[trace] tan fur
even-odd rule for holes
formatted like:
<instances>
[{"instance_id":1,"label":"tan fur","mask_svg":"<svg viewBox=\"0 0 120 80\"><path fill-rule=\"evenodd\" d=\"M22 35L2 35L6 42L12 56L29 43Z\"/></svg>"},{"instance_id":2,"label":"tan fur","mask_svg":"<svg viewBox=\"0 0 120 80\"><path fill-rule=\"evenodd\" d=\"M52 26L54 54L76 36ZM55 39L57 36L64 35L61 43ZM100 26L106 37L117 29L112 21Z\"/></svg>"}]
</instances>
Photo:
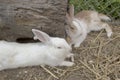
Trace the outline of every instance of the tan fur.
<instances>
[{"instance_id":1,"label":"tan fur","mask_svg":"<svg viewBox=\"0 0 120 80\"><path fill-rule=\"evenodd\" d=\"M96 31L100 30L101 29L105 29L106 31L106 32L110 33L108 32L112 32L112 31L109 25L101 20L105 20L108 21L111 19L109 17L101 13L99 13L95 11L87 10L83 10L85 11L82 11L75 15L75 18L80 19L78 20L84 21L87 25L88 31L90 29L91 30L95 30ZM98 30L95 28L98 28L99 26L99 29ZM92 23L93 22L95 23ZM91 27L91 25L92 25L92 26ZM109 36L108 35L108 37L109 37Z\"/></svg>"},{"instance_id":2,"label":"tan fur","mask_svg":"<svg viewBox=\"0 0 120 80\"><path fill-rule=\"evenodd\" d=\"M107 23L103 22L103 20L108 21L110 21L110 18L107 16L101 13L95 12L97 11L88 10L84 10L80 12L75 15L74 14L74 7L72 4L70 7L69 13L66 13L66 17L69 25L66 29L67 34L70 38L71 40L68 41L72 43L70 44L75 44L75 47L79 47L79 45L83 42L87 35L87 33L91 32L92 31L100 31L101 29L105 29L107 33L107 36L110 37L112 33L112 29L110 27Z\"/></svg>"},{"instance_id":3,"label":"tan fur","mask_svg":"<svg viewBox=\"0 0 120 80\"><path fill-rule=\"evenodd\" d=\"M66 40L68 43L69 45L71 42L71 40L69 36L66 36Z\"/></svg>"},{"instance_id":4,"label":"tan fur","mask_svg":"<svg viewBox=\"0 0 120 80\"><path fill-rule=\"evenodd\" d=\"M105 15L101 13L99 13L95 11L88 10L84 10L80 12L75 15L75 19L76 18L85 22L87 23L85 24L89 24L87 25L91 24L91 21L102 22L101 20L103 20L101 19L110 20L110 18ZM88 27L89 27L89 26L88 25Z\"/></svg>"},{"instance_id":5,"label":"tan fur","mask_svg":"<svg viewBox=\"0 0 120 80\"><path fill-rule=\"evenodd\" d=\"M90 11L84 11L86 10L82 11L76 14L75 17L76 18L80 20L86 20L90 21L91 19L91 17L90 16L93 11L92 12Z\"/></svg>"},{"instance_id":6,"label":"tan fur","mask_svg":"<svg viewBox=\"0 0 120 80\"><path fill-rule=\"evenodd\" d=\"M97 21L101 21L100 20L98 17L98 12L89 10L84 10L80 12L75 15L75 19L76 18L85 22L87 25L91 24L91 20ZM88 26L88 27L89 27L90 26Z\"/></svg>"}]
</instances>

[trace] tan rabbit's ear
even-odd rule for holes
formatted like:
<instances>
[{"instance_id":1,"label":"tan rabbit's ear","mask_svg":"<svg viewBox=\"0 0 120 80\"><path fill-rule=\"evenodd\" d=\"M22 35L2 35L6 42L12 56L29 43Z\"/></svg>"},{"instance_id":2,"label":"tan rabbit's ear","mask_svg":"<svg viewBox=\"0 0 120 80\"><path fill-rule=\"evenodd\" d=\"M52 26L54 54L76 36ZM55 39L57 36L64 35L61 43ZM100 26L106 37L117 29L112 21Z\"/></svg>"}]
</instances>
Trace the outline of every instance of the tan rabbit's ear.
<instances>
[{"instance_id":1,"label":"tan rabbit's ear","mask_svg":"<svg viewBox=\"0 0 120 80\"><path fill-rule=\"evenodd\" d=\"M72 19L68 13L66 13L66 15L67 21L71 22L72 20Z\"/></svg>"},{"instance_id":2,"label":"tan rabbit's ear","mask_svg":"<svg viewBox=\"0 0 120 80\"><path fill-rule=\"evenodd\" d=\"M32 29L32 31L34 35L34 39L36 40L37 39L44 43L48 42L49 40L50 42L51 37L47 34L46 33L36 29Z\"/></svg>"},{"instance_id":3,"label":"tan rabbit's ear","mask_svg":"<svg viewBox=\"0 0 120 80\"><path fill-rule=\"evenodd\" d=\"M72 3L69 7L69 14L71 18L74 18L74 5Z\"/></svg>"}]
</instances>

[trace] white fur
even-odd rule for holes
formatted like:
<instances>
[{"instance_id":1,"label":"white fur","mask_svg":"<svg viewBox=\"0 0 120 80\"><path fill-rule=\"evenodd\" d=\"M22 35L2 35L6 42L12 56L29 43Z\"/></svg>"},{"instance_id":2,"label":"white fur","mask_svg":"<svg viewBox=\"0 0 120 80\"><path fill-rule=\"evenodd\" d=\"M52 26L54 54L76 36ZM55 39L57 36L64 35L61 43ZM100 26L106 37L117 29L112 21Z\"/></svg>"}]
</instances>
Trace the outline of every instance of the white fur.
<instances>
[{"instance_id":1,"label":"white fur","mask_svg":"<svg viewBox=\"0 0 120 80\"><path fill-rule=\"evenodd\" d=\"M82 21L77 20L79 19L75 19L72 21L76 21L72 23L77 27L78 32L77 30L76 35L72 36L71 41L72 39L72 44L70 45L74 44L74 47L79 47L80 45L85 39L87 35L87 25ZM75 24L75 22L76 22L76 23Z\"/></svg>"},{"instance_id":2,"label":"white fur","mask_svg":"<svg viewBox=\"0 0 120 80\"><path fill-rule=\"evenodd\" d=\"M64 39L55 37L50 37L45 33L41 31L35 30L34 28L33 32L35 35L36 39L38 39L42 41L43 37L45 41L42 43L29 43L23 44L14 42L0 41L0 70L8 69L13 68L23 67L28 66L43 65L56 66L71 66L75 63L69 61L65 61L65 58L73 56L71 52L70 54L71 48ZM40 35L42 35L42 36L40 39ZM42 33L44 34L41 34Z\"/></svg>"},{"instance_id":3,"label":"white fur","mask_svg":"<svg viewBox=\"0 0 120 80\"><path fill-rule=\"evenodd\" d=\"M67 25L66 32L69 37L70 37L71 41L70 40L70 45L74 44L74 47L79 47L80 45L85 39L87 35L87 33L91 32L92 31L98 31L102 29L105 29L107 33L107 35L109 38L112 34L112 30L108 24L104 22L101 21L104 20L109 21L110 19L109 17L103 14L99 14L99 13L95 11L91 11L87 10L89 11L84 11L80 12L74 16L74 6L72 5L71 4L69 13L66 13L67 21L67 22L69 25L68 27ZM74 28L74 30L70 28L70 27Z\"/></svg>"}]
</instances>

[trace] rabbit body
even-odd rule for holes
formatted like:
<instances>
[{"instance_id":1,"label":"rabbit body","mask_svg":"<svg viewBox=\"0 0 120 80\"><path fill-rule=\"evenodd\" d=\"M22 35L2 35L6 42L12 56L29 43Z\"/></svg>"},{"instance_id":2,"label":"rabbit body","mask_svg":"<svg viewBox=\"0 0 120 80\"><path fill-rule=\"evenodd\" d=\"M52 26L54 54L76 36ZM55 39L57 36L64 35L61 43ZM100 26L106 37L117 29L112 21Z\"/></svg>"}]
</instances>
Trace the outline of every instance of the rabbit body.
<instances>
[{"instance_id":1,"label":"rabbit body","mask_svg":"<svg viewBox=\"0 0 120 80\"><path fill-rule=\"evenodd\" d=\"M101 20L110 21L111 19L107 16L101 13L99 13L95 11L88 10L84 10L75 15L75 18L79 20L79 21L83 21L87 26L85 27L87 27L87 31L88 33L92 31L98 31L106 27L103 27L104 25L109 26L107 23L101 21ZM108 37L112 36L111 35L111 33L109 33ZM111 29L110 32L112 32Z\"/></svg>"},{"instance_id":2,"label":"rabbit body","mask_svg":"<svg viewBox=\"0 0 120 80\"><path fill-rule=\"evenodd\" d=\"M56 38L51 38L49 42L48 40L49 43L45 42L46 43L39 43L41 42L35 43L18 43L14 42L0 41L0 70L15 68L22 67L30 66L41 65L58 66L71 66L75 63L68 61L64 61L65 58L70 57L72 56L70 52L70 49L63 48L59 48L54 44L58 44L56 43L52 43L52 39L54 42L58 42L57 41L62 44L62 43L65 44L64 41L64 39ZM57 39L56 40L56 41L53 40ZM65 45L61 46L64 47L64 46ZM69 45L68 48L70 48ZM43 36L42 37L43 39ZM51 43L53 44L50 44ZM67 43L66 44L67 46Z\"/></svg>"},{"instance_id":3,"label":"rabbit body","mask_svg":"<svg viewBox=\"0 0 120 80\"><path fill-rule=\"evenodd\" d=\"M110 37L112 33L112 29L110 27L107 23L102 21L102 20L106 21L110 21L110 18L107 16L101 13L99 13L95 11L88 10L84 10L80 12L75 15L74 14L74 7L72 4L70 7L69 13L66 13L67 20L68 26L66 26L66 31L67 35L70 39L71 40L67 40L70 44L70 45L74 44L74 47L79 47L80 45L85 39L88 33L92 31L98 31L102 29L105 29L107 33L107 36Z\"/></svg>"}]
</instances>

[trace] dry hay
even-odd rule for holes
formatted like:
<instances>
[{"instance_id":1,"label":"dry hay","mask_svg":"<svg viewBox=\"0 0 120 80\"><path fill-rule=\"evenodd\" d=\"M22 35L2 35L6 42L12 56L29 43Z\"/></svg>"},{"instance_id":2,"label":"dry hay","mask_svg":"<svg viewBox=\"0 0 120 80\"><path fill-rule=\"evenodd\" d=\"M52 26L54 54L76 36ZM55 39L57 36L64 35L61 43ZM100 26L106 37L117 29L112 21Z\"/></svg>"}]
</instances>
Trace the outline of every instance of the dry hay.
<instances>
[{"instance_id":1,"label":"dry hay","mask_svg":"<svg viewBox=\"0 0 120 80\"><path fill-rule=\"evenodd\" d=\"M92 32L88 35L86 40L82 43L80 48L73 49L73 51L75 54L75 65L72 67L47 67L49 66L42 67L44 66L30 67L17 69L1 71L0 74L0 80L120 80L120 26L113 26L112 28L114 33L110 39L106 37L106 32L103 30L99 32Z\"/></svg>"}]
</instances>

